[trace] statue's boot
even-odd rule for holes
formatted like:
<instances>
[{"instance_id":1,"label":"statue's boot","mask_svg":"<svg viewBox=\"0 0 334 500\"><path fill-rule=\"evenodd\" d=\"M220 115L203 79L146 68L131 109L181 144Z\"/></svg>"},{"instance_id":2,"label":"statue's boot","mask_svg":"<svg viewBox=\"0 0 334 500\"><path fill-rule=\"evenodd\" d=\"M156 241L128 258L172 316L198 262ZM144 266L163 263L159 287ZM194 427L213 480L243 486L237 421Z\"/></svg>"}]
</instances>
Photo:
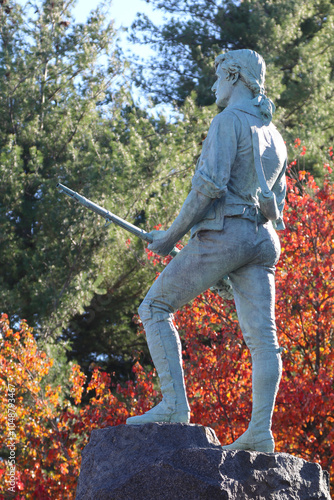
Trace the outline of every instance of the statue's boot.
<instances>
[{"instance_id":1,"label":"statue's boot","mask_svg":"<svg viewBox=\"0 0 334 500\"><path fill-rule=\"evenodd\" d=\"M146 331L147 341L151 356L158 374L160 381L162 396L162 401L156 406L142 415L128 418L126 423L130 425L138 425L155 422L170 422L189 423L190 419L190 409L187 398L182 365L182 353L181 344L178 333L174 325L170 314L162 313L156 313L154 318L145 321L145 310L141 315Z\"/></svg>"},{"instance_id":2,"label":"statue's boot","mask_svg":"<svg viewBox=\"0 0 334 500\"><path fill-rule=\"evenodd\" d=\"M277 393L282 371L281 355L277 352L259 351L252 356L252 393L253 397L251 421L248 428L236 441L229 445L223 446L224 450L249 450L273 453L275 448L275 442L271 431L272 417Z\"/></svg>"}]
</instances>

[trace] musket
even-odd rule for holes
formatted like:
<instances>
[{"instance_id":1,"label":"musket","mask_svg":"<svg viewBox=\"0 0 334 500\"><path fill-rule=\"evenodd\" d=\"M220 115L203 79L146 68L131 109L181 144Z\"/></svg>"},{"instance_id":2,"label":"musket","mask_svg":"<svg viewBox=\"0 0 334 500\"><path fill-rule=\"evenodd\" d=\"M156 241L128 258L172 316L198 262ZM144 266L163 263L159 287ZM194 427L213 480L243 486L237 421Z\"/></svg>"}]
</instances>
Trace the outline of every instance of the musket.
<instances>
[{"instance_id":1,"label":"musket","mask_svg":"<svg viewBox=\"0 0 334 500\"><path fill-rule=\"evenodd\" d=\"M129 232L143 240L149 243L153 243L153 238L144 230L128 222L91 201L85 197L65 186L60 183L58 183L56 187L62 192L66 194L87 208L98 214L104 218L108 221L112 222ZM178 248L174 247L169 255L173 257L177 255L180 251Z\"/></svg>"},{"instance_id":2,"label":"musket","mask_svg":"<svg viewBox=\"0 0 334 500\"><path fill-rule=\"evenodd\" d=\"M135 226L98 205L59 182L56 187L62 192L68 195L79 203L103 217L108 221L112 222L141 239L149 243L153 243L153 238L144 230ZM230 280L227 276L218 281L214 287L210 289L224 298L229 300L233 300L233 292ZM176 247L174 247L169 254L174 257L181 251Z\"/></svg>"}]
</instances>

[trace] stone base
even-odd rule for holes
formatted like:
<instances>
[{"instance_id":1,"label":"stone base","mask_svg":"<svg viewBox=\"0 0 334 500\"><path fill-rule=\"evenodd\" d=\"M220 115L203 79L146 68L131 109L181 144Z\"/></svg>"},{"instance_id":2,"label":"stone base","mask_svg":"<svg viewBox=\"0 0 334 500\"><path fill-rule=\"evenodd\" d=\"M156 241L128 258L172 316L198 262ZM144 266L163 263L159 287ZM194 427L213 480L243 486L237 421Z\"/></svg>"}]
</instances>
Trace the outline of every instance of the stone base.
<instances>
[{"instance_id":1,"label":"stone base","mask_svg":"<svg viewBox=\"0 0 334 500\"><path fill-rule=\"evenodd\" d=\"M223 450L213 430L209 428L193 424L154 424L131 426L123 425L92 431L90 442L83 451L81 471L77 489L76 500L217 500L225 499L234 500L263 499L278 500L302 500L319 499L330 500L328 472L322 470L318 464L310 463L287 454Z\"/></svg>"}]
</instances>

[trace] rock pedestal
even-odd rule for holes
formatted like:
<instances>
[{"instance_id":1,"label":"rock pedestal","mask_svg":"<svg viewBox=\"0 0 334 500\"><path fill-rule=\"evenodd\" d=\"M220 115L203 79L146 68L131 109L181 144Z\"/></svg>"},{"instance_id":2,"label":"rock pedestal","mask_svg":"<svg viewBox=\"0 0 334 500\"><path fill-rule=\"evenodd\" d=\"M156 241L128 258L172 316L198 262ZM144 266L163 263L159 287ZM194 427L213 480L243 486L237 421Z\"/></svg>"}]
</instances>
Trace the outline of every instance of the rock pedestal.
<instances>
[{"instance_id":1,"label":"rock pedestal","mask_svg":"<svg viewBox=\"0 0 334 500\"><path fill-rule=\"evenodd\" d=\"M129 426L123 425L92 431L90 442L83 451L81 470L77 490L76 500L239 500L255 499L260 500L307 500L316 499L330 500L328 472L322 470L318 464L310 463L287 454L223 450L213 430L209 428L193 424L159 424L155 423L138 426Z\"/></svg>"}]
</instances>

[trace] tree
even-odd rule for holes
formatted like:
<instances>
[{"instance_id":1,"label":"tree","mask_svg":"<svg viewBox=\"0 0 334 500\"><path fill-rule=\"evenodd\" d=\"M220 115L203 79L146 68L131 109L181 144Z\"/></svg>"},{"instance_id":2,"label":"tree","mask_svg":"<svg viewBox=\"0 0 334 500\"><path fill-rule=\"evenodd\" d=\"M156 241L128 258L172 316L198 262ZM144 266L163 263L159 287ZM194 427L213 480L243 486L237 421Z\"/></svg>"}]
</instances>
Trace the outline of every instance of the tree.
<instances>
[{"instance_id":1,"label":"tree","mask_svg":"<svg viewBox=\"0 0 334 500\"><path fill-rule=\"evenodd\" d=\"M333 222L334 186L325 175L324 187L319 188L310 175L290 164L290 175L286 216L287 229L281 238L282 254L277 270L277 323L280 343L283 348L283 375L278 395L273 427L276 441L276 451L294 454L310 461L318 462L334 476L333 464L334 448L333 411L334 407L333 318L334 293L332 257L334 250L332 238ZM2 397L0 401L0 422L3 432L0 438L0 474L3 494L10 476L8 439L11 423L8 417L9 394L15 394L15 403L16 474L17 500L24 498L39 498L56 500L74 498L76 481L79 473L81 451L87 442L92 429L124 423L128 416L145 411L158 402L160 397L156 384L156 372L151 369L144 369L138 361L133 367L134 379L122 384L112 381L110 375L95 367L87 379L77 364L71 364L71 373L66 382L67 386L52 387L48 382L48 374L53 360L37 346L30 327L24 321L19 330L11 329L8 318L3 314L0 323L0 385ZM251 372L250 357L241 335L232 301L225 302L218 296L207 291L176 314L175 319L182 336L186 382L192 413L192 422L210 426L215 430L222 443L230 442L246 429L251 411ZM148 252L149 260L159 267L169 259L156 258ZM138 324L138 338L143 336L142 324Z\"/></svg>"},{"instance_id":2,"label":"tree","mask_svg":"<svg viewBox=\"0 0 334 500\"><path fill-rule=\"evenodd\" d=\"M2 234L1 241L1 306L11 314L17 313L18 318L27 317L33 326L43 327L43 335L47 336L65 324L73 310L78 310L91 295L82 285L87 279L82 269L89 267L94 258L93 248L102 244L104 238L93 225L73 224L71 219L80 220L78 209L70 211L65 203L61 204L55 187L58 179L66 179L77 187L84 177L86 183L101 189L105 165L98 166L99 152L95 143L101 126L97 104L108 99L111 82L121 66L112 53L108 58L106 68L99 66L99 57L111 49L114 36L112 23L107 24L100 8L92 14L86 25L75 24L69 10L74 2L45 1L36 4L32 10L23 10L15 3L8 14L5 5L1 6L0 44L1 50L0 70L1 74L1 165L3 184L0 201Z\"/></svg>"},{"instance_id":3,"label":"tree","mask_svg":"<svg viewBox=\"0 0 334 500\"><path fill-rule=\"evenodd\" d=\"M267 62L267 89L277 106L276 121L287 142L291 143L298 136L308 148L308 169L312 168L316 175L322 176L322 162L327 160L325 147L333 141L333 128L330 110L333 106L334 86L333 74L334 58L332 39L332 27L334 16L334 6L332 0L319 0L312 2L304 0L280 0L275 2L267 0L246 0L242 1L226 0L215 1L209 0L152 0L153 6L169 15L163 27L156 26L144 15L138 16L132 27L132 41L151 44L157 51L147 65L139 64L137 82L159 102L175 102L179 105L195 89L197 93L197 102L201 107L214 103L214 96L209 90L215 80L213 59L223 50L248 49L257 50Z\"/></svg>"},{"instance_id":4,"label":"tree","mask_svg":"<svg viewBox=\"0 0 334 500\"><path fill-rule=\"evenodd\" d=\"M285 369L278 401L277 420L281 429L278 433L279 448L302 455L305 459L320 461L326 469L332 470L333 464L333 320L332 312L334 303L333 268L333 223L334 193L333 186L328 177L332 169L329 164L325 164L325 180L321 190L315 183L313 177L304 171L299 171L297 178L291 182L288 196L287 229L282 242L283 255L278 267L278 282L277 322L283 347L285 347L284 357ZM288 442L284 430L288 430L290 424L291 432ZM295 423L291 429L291 422Z\"/></svg>"},{"instance_id":5,"label":"tree","mask_svg":"<svg viewBox=\"0 0 334 500\"><path fill-rule=\"evenodd\" d=\"M140 227L150 230L163 220L166 227L174 218L190 188L190 180L203 136L209 125L209 114L207 110L197 109L191 97L182 108L183 120L175 123L167 123L163 116L156 120L132 106L124 108L118 117L115 112L113 122L107 129L110 136L109 143L113 145L110 154L111 169L109 185L105 182L105 191L109 197L104 195L100 203L119 215ZM132 346L136 345L138 350L143 352L143 364L149 362L145 341L136 337L136 324L132 319L157 270L147 262L143 243L122 230L113 226L110 234L112 239L105 243L102 262L99 272L105 292L96 293L86 306L84 313L73 317L62 335L63 339L71 339L73 350L69 355L71 359L77 359L87 372L89 365L99 356L98 363L110 373L115 372L118 377L128 377L133 363ZM92 339L95 347L94 352L91 347Z\"/></svg>"}]
</instances>

